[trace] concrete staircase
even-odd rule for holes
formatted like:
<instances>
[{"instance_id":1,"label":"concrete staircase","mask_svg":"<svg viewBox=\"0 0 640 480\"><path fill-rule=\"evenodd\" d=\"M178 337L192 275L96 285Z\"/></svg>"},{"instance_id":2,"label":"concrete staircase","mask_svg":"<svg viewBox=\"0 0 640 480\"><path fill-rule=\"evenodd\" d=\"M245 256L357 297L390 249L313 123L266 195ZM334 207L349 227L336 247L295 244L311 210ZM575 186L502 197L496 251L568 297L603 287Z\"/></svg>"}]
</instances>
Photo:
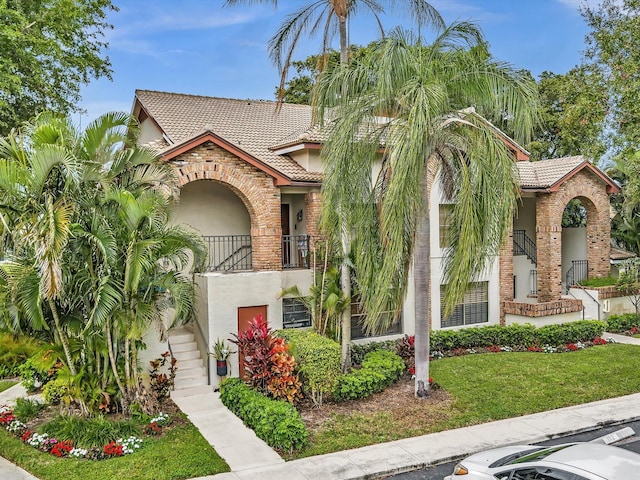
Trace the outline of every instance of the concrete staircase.
<instances>
[{"instance_id":1,"label":"concrete staircase","mask_svg":"<svg viewBox=\"0 0 640 480\"><path fill-rule=\"evenodd\" d=\"M212 390L208 384L207 371L200 353L196 345L194 334L184 326L169 333L169 340L174 358L178 359L177 368L178 366L174 385L175 389L172 394L183 391L202 390Z\"/></svg>"}]
</instances>

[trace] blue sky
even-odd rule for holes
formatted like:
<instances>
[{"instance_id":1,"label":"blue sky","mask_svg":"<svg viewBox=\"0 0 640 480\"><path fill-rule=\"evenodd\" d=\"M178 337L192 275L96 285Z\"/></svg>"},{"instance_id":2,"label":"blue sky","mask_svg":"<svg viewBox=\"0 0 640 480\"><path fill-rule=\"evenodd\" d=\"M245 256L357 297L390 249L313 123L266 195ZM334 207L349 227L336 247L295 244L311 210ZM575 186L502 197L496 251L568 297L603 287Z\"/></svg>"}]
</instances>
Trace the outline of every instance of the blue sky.
<instances>
[{"instance_id":1,"label":"blue sky","mask_svg":"<svg viewBox=\"0 0 640 480\"><path fill-rule=\"evenodd\" d=\"M82 118L82 124L105 112L115 110L130 112L135 88L234 98L273 99L275 87L279 82L279 74L268 58L267 43L285 16L309 0L280 0L278 9L265 5L239 6L222 8L224 0L114 0L120 11L109 15L114 29L107 32L106 38L110 45L108 52L113 68L113 82L103 79L93 82L82 90L83 99L80 106L88 112ZM587 28L579 13L580 0L432 0L432 4L439 10L447 22L458 20L470 20L480 25L496 58L530 70L536 77L545 70L563 74L581 60ZM373 17L364 12L350 24L350 42L358 44L365 44L379 37ZM297 60L321 51L320 38L305 39L298 48ZM398 25L411 26L405 18L391 14L383 16L383 25L388 29Z\"/></svg>"}]
</instances>

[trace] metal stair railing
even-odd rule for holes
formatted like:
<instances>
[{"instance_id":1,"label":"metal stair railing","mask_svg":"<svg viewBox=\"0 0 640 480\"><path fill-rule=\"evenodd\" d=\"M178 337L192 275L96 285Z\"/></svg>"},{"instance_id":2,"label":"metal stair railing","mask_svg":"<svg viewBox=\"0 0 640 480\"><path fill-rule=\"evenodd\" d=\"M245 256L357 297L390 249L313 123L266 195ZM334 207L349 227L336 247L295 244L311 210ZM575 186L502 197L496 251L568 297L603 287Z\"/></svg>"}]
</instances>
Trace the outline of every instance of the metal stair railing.
<instances>
[{"instance_id":1,"label":"metal stair railing","mask_svg":"<svg viewBox=\"0 0 640 480\"><path fill-rule=\"evenodd\" d=\"M513 233L513 255L526 255L529 260L535 265L537 265L537 248L535 243L531 238L527 236L525 230L514 230Z\"/></svg>"},{"instance_id":2,"label":"metal stair railing","mask_svg":"<svg viewBox=\"0 0 640 480\"><path fill-rule=\"evenodd\" d=\"M228 235L226 236L205 236L204 239L207 245L208 260L204 270L209 272L216 271L230 271L251 270L252 266L251 254L252 255L251 235Z\"/></svg>"}]
</instances>

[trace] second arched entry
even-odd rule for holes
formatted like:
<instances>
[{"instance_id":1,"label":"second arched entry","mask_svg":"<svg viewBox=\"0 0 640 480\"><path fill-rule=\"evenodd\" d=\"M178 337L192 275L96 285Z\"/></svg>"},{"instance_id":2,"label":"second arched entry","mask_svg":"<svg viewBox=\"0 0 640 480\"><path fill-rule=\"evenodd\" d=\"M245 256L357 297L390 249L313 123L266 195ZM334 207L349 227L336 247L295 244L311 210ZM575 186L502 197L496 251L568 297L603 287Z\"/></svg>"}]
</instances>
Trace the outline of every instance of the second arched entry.
<instances>
[{"instance_id":1,"label":"second arched entry","mask_svg":"<svg viewBox=\"0 0 640 480\"><path fill-rule=\"evenodd\" d=\"M609 272L610 232L608 195L596 177L588 171L581 171L561 185L557 191L539 194L537 198L536 213L537 275L538 302L547 302L560 299L563 292L563 282L566 282L566 272L571 267L566 265L562 247L563 239L562 217L567 205L574 198L578 198L586 211L587 219L585 241L587 271L588 277L606 276Z\"/></svg>"}]
</instances>

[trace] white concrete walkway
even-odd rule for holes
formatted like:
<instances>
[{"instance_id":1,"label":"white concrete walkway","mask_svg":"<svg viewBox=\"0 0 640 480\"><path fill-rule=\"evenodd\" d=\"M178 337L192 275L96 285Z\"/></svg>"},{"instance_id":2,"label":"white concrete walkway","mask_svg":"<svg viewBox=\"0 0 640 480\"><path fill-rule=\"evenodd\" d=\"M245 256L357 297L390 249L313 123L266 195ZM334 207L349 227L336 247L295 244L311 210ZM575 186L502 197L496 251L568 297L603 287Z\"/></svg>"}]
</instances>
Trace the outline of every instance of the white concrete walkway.
<instances>
[{"instance_id":1,"label":"white concrete walkway","mask_svg":"<svg viewBox=\"0 0 640 480\"><path fill-rule=\"evenodd\" d=\"M171 395L172 399L188 417L191 422L196 426L207 441L213 446L216 451L228 464L232 471L239 472L245 470L265 468L284 464L284 460L251 430L244 425L242 421L223 405L217 392L213 392L213 387L207 386L175 391Z\"/></svg>"}]
</instances>

